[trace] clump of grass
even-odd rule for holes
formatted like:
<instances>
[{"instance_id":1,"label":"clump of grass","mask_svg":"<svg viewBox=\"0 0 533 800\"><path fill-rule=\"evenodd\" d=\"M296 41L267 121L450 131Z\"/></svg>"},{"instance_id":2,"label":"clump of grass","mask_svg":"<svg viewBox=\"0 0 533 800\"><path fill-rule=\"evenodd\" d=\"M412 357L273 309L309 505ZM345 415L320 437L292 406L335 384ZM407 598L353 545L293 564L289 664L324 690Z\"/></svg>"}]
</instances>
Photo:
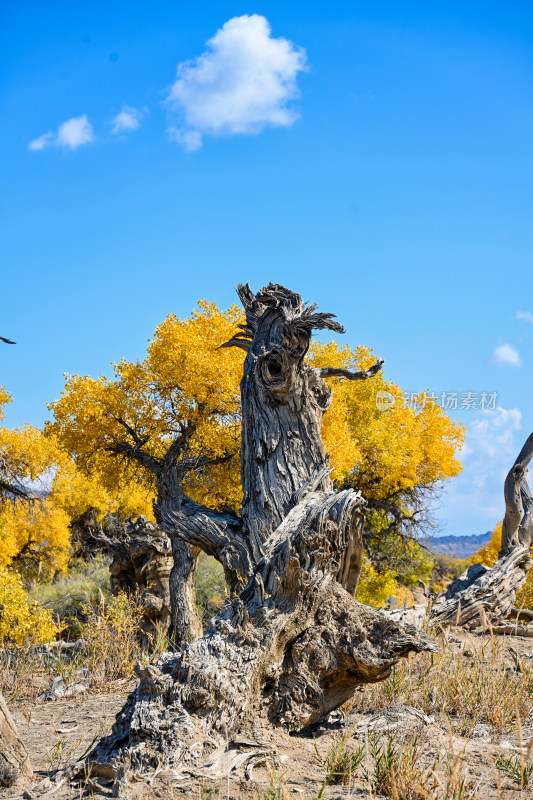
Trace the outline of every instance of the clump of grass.
<instances>
[{"instance_id":1,"label":"clump of grass","mask_svg":"<svg viewBox=\"0 0 533 800\"><path fill-rule=\"evenodd\" d=\"M500 772L512 780L520 789L524 789L528 788L531 776L533 775L533 762L527 762L518 754L508 757L500 754L496 762L496 766Z\"/></svg>"},{"instance_id":2,"label":"clump of grass","mask_svg":"<svg viewBox=\"0 0 533 800\"><path fill-rule=\"evenodd\" d=\"M533 772L533 762L531 759L533 755L533 740L532 738L524 754L523 735L520 715L518 712L517 717L517 728L519 747L519 753L510 756L500 755L496 761L496 766L499 771L513 781L520 789L524 789L528 788Z\"/></svg>"},{"instance_id":3,"label":"clump of grass","mask_svg":"<svg viewBox=\"0 0 533 800\"><path fill-rule=\"evenodd\" d=\"M287 784L287 775L285 771L279 772L273 769L269 769L269 780L265 792L259 791L256 793L257 800L289 800L290 796Z\"/></svg>"},{"instance_id":4,"label":"clump of grass","mask_svg":"<svg viewBox=\"0 0 533 800\"><path fill-rule=\"evenodd\" d=\"M397 665L388 680L368 688L354 697L353 711L364 711L371 707L376 710L398 703L406 703L420 709L429 714L444 714L451 717L455 731L463 735L469 733L475 723L483 722L489 725L498 733L506 732L514 727L518 715L523 719L530 718L533 713L533 672L526 664L520 672L510 670L506 661L506 645L495 636L488 636L478 649L468 649L459 652L450 645L446 636L440 636L439 641L439 652L435 654L419 654L413 659L408 659Z\"/></svg>"},{"instance_id":5,"label":"clump of grass","mask_svg":"<svg viewBox=\"0 0 533 800\"><path fill-rule=\"evenodd\" d=\"M341 737L330 749L327 756L317 758L319 764L326 769L326 776L315 800L323 800L326 788L332 783L348 783L353 786L356 778L361 780L370 797L384 797L393 800L468 800L484 800L483 794L467 779L464 767L464 751L459 755L454 755L452 732L449 728L451 748L445 758L440 757L429 763L422 757L419 736L415 733L399 741L391 736L384 738L372 734L365 744L354 751L349 750L349 732ZM347 754L356 756L350 766ZM339 781L335 776L343 776Z\"/></svg>"},{"instance_id":6,"label":"clump of grass","mask_svg":"<svg viewBox=\"0 0 533 800\"><path fill-rule=\"evenodd\" d=\"M366 767L363 773L367 784L373 793L398 800L431 800L434 796L438 783L434 777L435 765L423 766L420 761L418 736L414 735L398 748L390 736L386 742L373 741L369 743L370 756L373 763L371 774Z\"/></svg>"},{"instance_id":7,"label":"clump of grass","mask_svg":"<svg viewBox=\"0 0 533 800\"><path fill-rule=\"evenodd\" d=\"M319 752L316 741L314 741L315 753L315 759L321 768L325 769L328 777L327 782L329 783L345 785L349 784L353 776L362 762L364 757L364 744L354 749L349 749L350 733L348 732L339 736L333 743L327 753L322 757Z\"/></svg>"},{"instance_id":8,"label":"clump of grass","mask_svg":"<svg viewBox=\"0 0 533 800\"><path fill-rule=\"evenodd\" d=\"M43 688L42 681L49 673L50 667L44 655L36 652L33 643L27 643L17 647L5 647L0 650L0 691L8 703L21 698L31 699L38 695Z\"/></svg>"}]
</instances>

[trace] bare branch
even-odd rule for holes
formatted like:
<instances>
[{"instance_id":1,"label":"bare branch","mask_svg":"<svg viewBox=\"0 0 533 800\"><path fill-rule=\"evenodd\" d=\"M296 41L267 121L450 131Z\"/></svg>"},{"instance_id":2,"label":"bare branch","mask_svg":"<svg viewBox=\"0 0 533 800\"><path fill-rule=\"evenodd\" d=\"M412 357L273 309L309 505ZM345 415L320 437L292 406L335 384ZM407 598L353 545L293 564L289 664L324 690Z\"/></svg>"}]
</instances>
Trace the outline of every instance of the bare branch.
<instances>
[{"instance_id":1,"label":"bare branch","mask_svg":"<svg viewBox=\"0 0 533 800\"><path fill-rule=\"evenodd\" d=\"M381 357L373 366L368 369L363 371L353 372L345 369L330 367L318 368L318 373L322 378L333 377L344 377L350 380L364 380L374 376L382 369L385 360Z\"/></svg>"},{"instance_id":2,"label":"bare branch","mask_svg":"<svg viewBox=\"0 0 533 800\"><path fill-rule=\"evenodd\" d=\"M142 448L149 440L151 436L140 437L134 428L129 425L123 418L119 417L114 417L117 422L125 428L125 429L130 435L138 448Z\"/></svg>"},{"instance_id":3,"label":"bare branch","mask_svg":"<svg viewBox=\"0 0 533 800\"><path fill-rule=\"evenodd\" d=\"M220 346L218 349L229 347L238 347L248 352L250 348L251 344L251 339L247 338L244 334L237 333L234 337Z\"/></svg>"},{"instance_id":4,"label":"bare branch","mask_svg":"<svg viewBox=\"0 0 533 800\"><path fill-rule=\"evenodd\" d=\"M5 481L0 479L0 497L3 495L9 496L10 495L16 498L23 499L29 499L28 491L22 488L23 487L18 487Z\"/></svg>"}]
</instances>

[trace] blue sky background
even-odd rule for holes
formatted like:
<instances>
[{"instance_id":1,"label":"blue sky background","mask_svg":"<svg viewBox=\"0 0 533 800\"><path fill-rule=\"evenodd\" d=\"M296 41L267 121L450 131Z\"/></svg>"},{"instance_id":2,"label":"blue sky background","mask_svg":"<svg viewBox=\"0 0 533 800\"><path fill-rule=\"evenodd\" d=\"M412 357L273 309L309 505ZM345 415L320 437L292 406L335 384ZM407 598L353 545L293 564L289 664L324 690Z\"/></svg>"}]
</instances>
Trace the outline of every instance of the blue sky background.
<instances>
[{"instance_id":1,"label":"blue sky background","mask_svg":"<svg viewBox=\"0 0 533 800\"><path fill-rule=\"evenodd\" d=\"M108 373L110 360L141 358L155 326L170 312L186 316L201 296L225 307L234 302L236 283L249 280L255 289L270 281L283 283L341 319L349 345L367 344L386 360L385 374L409 391L499 392L497 410L458 412L470 431L462 475L450 485L437 511L445 533L482 533L503 515L502 479L533 425L531 368L533 212L533 7L530 2L219 3L119 2L92 4L14 2L2 4L0 67L4 125L0 129L2 298L0 334L17 340L17 346L0 348L0 380L16 398L8 410L7 425L40 424L47 418L46 403L60 394L64 372L95 375ZM253 133L203 131L203 146L191 152L172 139L172 129L186 130L186 110L166 103L179 64L204 54L207 42L227 21L245 14L265 16L275 41L281 36L305 51L308 67L293 76L299 95L277 105L298 115L290 125L257 124ZM86 114L92 140L76 146L57 143L58 126ZM113 120L127 106L140 127L113 134ZM50 131L46 147L34 151L28 146Z\"/></svg>"}]
</instances>

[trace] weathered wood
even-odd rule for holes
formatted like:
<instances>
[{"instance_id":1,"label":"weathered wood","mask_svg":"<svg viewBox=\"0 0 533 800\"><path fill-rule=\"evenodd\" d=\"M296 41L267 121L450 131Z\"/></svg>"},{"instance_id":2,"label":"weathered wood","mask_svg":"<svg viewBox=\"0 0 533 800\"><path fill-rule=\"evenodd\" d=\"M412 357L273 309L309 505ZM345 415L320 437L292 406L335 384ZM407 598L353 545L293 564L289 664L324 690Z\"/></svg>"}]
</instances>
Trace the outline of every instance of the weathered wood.
<instances>
[{"instance_id":1,"label":"weathered wood","mask_svg":"<svg viewBox=\"0 0 533 800\"><path fill-rule=\"evenodd\" d=\"M528 465L533 455L533 432L524 444L505 480L504 487L504 495L506 510L502 526L502 541L500 555L507 555L514 547L523 546L530 549L533 543L533 499L529 485L528 476Z\"/></svg>"},{"instance_id":2,"label":"weathered wood","mask_svg":"<svg viewBox=\"0 0 533 800\"><path fill-rule=\"evenodd\" d=\"M490 568L480 564L473 564L458 578L450 584L446 591L438 597L433 606L430 618L431 624L441 626L458 625L471 628L486 624L496 625L507 618L514 604L516 594L525 581L529 569L532 563L528 549L520 546L515 548L501 558Z\"/></svg>"},{"instance_id":3,"label":"weathered wood","mask_svg":"<svg viewBox=\"0 0 533 800\"><path fill-rule=\"evenodd\" d=\"M343 330L330 314L315 313L315 306L306 308L300 296L272 283L254 295L247 285L238 289L246 314L246 323L227 345L247 350L241 386L242 410L241 480L244 494L240 514L215 512L192 501L181 490L179 465L170 448L159 469L156 515L159 524L171 538L205 550L220 560L235 594L210 623L204 637L182 645L178 652L163 655L157 665L138 667L139 685L117 718L112 734L101 741L88 759L94 775L114 775L117 791L127 792L127 774L132 770L145 774L156 769L170 769L175 779L198 767L223 743L246 735L258 724L282 725L291 731L300 729L346 701L358 685L383 679L403 655L437 647L427 635L353 599L360 571L365 503L358 491L333 489L328 460L321 438L321 420L331 401L331 390L324 379L325 370L314 369L304 362L313 329ZM370 379L384 363L380 361L364 373L345 374L348 379Z\"/></svg>"},{"instance_id":4,"label":"weathered wood","mask_svg":"<svg viewBox=\"0 0 533 800\"><path fill-rule=\"evenodd\" d=\"M443 627L455 624L471 628L487 624L494 626L501 624L513 611L516 594L525 582L529 570L533 563L530 554L533 537L533 500L528 481L528 465L533 455L533 433L524 444L504 482L505 515L502 525L502 544L498 560L491 568L478 564L471 565L461 576L450 584L446 591L437 598L431 611L430 624Z\"/></svg>"},{"instance_id":5,"label":"weathered wood","mask_svg":"<svg viewBox=\"0 0 533 800\"><path fill-rule=\"evenodd\" d=\"M30 782L33 772L26 749L21 741L15 724L2 695L0 693L0 787L11 787L17 785L22 787Z\"/></svg>"},{"instance_id":6,"label":"weathered wood","mask_svg":"<svg viewBox=\"0 0 533 800\"><path fill-rule=\"evenodd\" d=\"M437 649L433 641L411 625L398 625L378 610L357 603L336 580L342 560L342 550L361 518L361 497L350 489L341 493L327 492L313 493L293 508L278 530L264 543L265 553L244 590L211 621L204 637L173 655L165 655L157 665L137 668L140 684L117 719L111 735L100 742L92 757L93 775L114 775L120 780L126 766L145 773L160 767L175 770L177 777L200 766L214 747L252 731L263 720L297 731L343 703L359 685L386 678L394 664L408 652Z\"/></svg>"},{"instance_id":7,"label":"weathered wood","mask_svg":"<svg viewBox=\"0 0 533 800\"><path fill-rule=\"evenodd\" d=\"M146 644L160 631L168 631L172 621L171 601L169 579L174 564L171 539L152 522L143 517L120 520L116 519L107 528L105 534L101 527L91 530L91 540L106 551L111 556L110 573L110 582L113 593L124 592L136 595L142 603L143 613L140 623L141 634ZM195 629L198 636L202 635L202 630ZM184 611L189 611L187 604Z\"/></svg>"}]
</instances>

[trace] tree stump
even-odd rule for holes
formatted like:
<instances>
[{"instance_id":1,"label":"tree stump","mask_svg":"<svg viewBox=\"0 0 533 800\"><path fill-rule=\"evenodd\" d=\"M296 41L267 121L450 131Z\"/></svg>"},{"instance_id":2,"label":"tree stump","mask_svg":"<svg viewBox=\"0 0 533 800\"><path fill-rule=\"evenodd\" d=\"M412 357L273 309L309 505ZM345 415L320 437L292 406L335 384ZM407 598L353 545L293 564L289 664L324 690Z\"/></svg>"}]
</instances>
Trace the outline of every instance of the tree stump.
<instances>
[{"instance_id":1,"label":"tree stump","mask_svg":"<svg viewBox=\"0 0 533 800\"><path fill-rule=\"evenodd\" d=\"M370 379L381 368L382 360L365 372L314 369L304 361L313 329L344 330L332 317L305 306L300 296L274 283L254 295L247 285L237 289L246 313L246 324L226 346L239 346L247 351L242 382L242 447L241 472L243 499L240 514L217 512L200 505L184 494L170 447L158 478L157 520L172 539L212 554L222 563L233 597L210 623L203 638L182 645L177 652L164 654L156 665L137 666L139 684L116 719L112 733L101 741L88 758L93 775L115 776L117 794L124 788L131 772L145 774L164 769L177 781L198 768L215 749L249 741L249 759L255 756L250 732L263 725L279 725L292 732L303 728L344 703L359 685L384 679L403 655L437 648L432 639L411 625L398 623L376 609L359 604L353 597L360 573L365 502L356 490L334 490L321 435L321 420L331 401L331 390L323 378L340 372L348 380Z\"/></svg>"},{"instance_id":2,"label":"tree stump","mask_svg":"<svg viewBox=\"0 0 533 800\"><path fill-rule=\"evenodd\" d=\"M125 520L120 526L114 525L114 535L102 534L94 535L94 539L105 548L112 558L110 566L110 578L111 588L114 594L123 591L129 594L137 594L142 602L143 614L139 624L143 640L147 643L160 631L167 633L171 627L173 617L169 581L174 562L171 539L153 523L143 517ZM202 635L203 630L201 626L195 627L196 618L193 622L193 629L196 636ZM190 579L191 591L194 590L191 573Z\"/></svg>"}]
</instances>

